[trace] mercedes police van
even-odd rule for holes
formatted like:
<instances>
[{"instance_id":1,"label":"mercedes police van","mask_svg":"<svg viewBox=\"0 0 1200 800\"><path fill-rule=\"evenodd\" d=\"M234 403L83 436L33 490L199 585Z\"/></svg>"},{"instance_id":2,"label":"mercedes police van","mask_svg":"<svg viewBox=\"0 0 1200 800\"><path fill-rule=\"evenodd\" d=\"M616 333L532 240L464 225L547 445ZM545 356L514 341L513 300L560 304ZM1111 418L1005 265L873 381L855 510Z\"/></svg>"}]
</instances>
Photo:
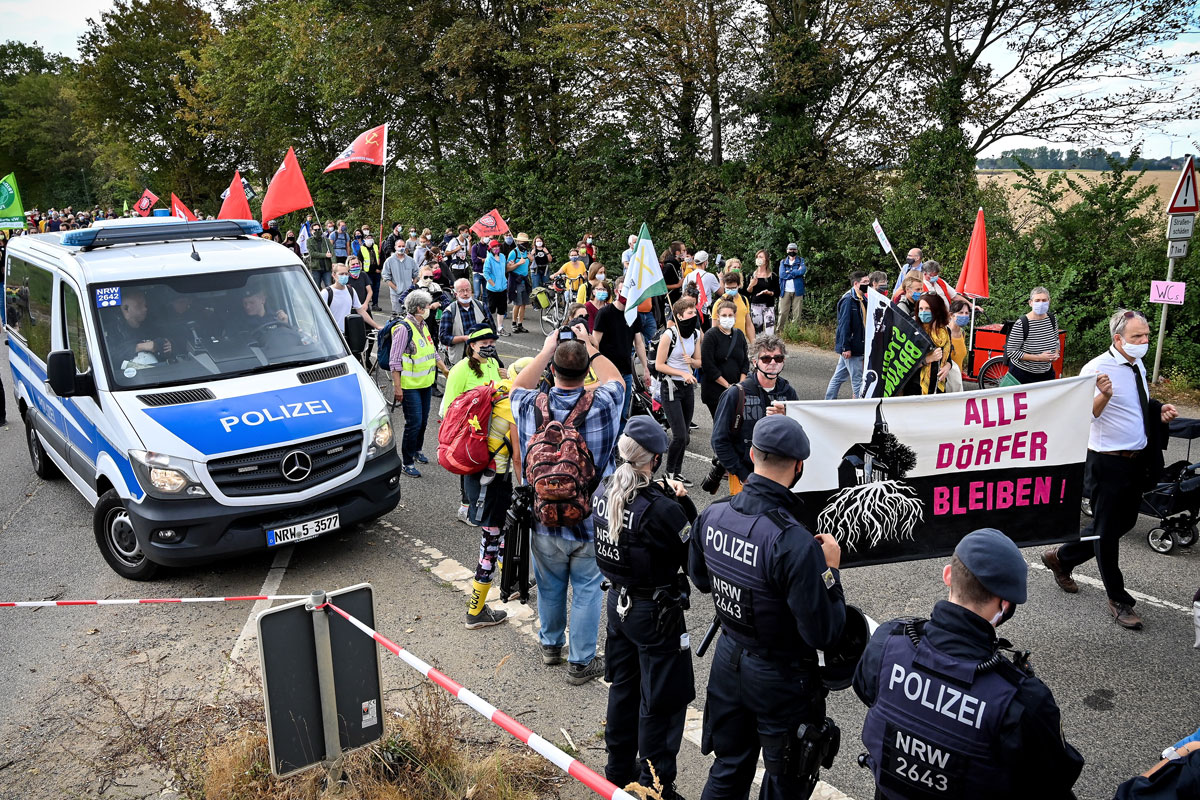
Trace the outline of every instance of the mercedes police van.
<instances>
[{"instance_id":1,"label":"mercedes police van","mask_svg":"<svg viewBox=\"0 0 1200 800\"><path fill-rule=\"evenodd\" d=\"M355 357L366 343L363 320L355 315L343 321L344 336L305 268L289 249L255 236L262 229L254 222L153 217L102 221L89 229L18 237L11 241L4 266L5 322L16 401L25 424L32 469L43 479L64 476L94 506L93 531L104 558L115 571L129 579L148 580L160 565L184 565L286 545L376 518L398 505L400 465L386 403Z\"/></svg>"}]
</instances>

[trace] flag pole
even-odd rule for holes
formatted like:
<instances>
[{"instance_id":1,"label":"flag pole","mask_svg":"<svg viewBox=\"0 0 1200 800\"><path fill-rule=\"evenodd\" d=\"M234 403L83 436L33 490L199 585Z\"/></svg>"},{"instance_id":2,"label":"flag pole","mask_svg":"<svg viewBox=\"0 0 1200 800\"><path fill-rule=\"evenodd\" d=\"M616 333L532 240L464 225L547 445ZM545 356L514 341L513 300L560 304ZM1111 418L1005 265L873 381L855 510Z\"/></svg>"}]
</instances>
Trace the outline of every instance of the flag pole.
<instances>
[{"instance_id":1,"label":"flag pole","mask_svg":"<svg viewBox=\"0 0 1200 800\"><path fill-rule=\"evenodd\" d=\"M388 163L387 134L388 130L387 123L384 123L384 130L383 155L383 173L381 197L381 205L379 227L379 241L382 242L383 236L382 232L384 224L386 189L386 174Z\"/></svg>"}]
</instances>

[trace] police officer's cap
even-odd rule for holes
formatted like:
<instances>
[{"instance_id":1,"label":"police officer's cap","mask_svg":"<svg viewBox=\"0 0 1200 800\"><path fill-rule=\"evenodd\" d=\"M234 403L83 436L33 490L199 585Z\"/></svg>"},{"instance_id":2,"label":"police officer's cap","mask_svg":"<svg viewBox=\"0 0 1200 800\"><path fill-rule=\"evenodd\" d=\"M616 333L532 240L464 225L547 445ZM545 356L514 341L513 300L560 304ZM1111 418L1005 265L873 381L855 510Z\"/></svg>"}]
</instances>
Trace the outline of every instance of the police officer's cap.
<instances>
[{"instance_id":1,"label":"police officer's cap","mask_svg":"<svg viewBox=\"0 0 1200 800\"><path fill-rule=\"evenodd\" d=\"M1002 532L992 527L971 532L960 541L955 549L955 555L988 592L1004 600L1018 604L1025 603L1027 596L1027 578L1028 566L1014 542Z\"/></svg>"},{"instance_id":2,"label":"police officer's cap","mask_svg":"<svg viewBox=\"0 0 1200 800\"><path fill-rule=\"evenodd\" d=\"M662 428L653 418L645 415L639 415L630 417L623 434L631 438L648 451L655 454L661 454L667 451L669 444L666 434Z\"/></svg>"},{"instance_id":3,"label":"police officer's cap","mask_svg":"<svg viewBox=\"0 0 1200 800\"><path fill-rule=\"evenodd\" d=\"M774 414L763 418L755 425L752 440L752 446L760 452L774 454L799 461L805 461L811 452L809 440L801 424L796 420L781 414Z\"/></svg>"}]
</instances>

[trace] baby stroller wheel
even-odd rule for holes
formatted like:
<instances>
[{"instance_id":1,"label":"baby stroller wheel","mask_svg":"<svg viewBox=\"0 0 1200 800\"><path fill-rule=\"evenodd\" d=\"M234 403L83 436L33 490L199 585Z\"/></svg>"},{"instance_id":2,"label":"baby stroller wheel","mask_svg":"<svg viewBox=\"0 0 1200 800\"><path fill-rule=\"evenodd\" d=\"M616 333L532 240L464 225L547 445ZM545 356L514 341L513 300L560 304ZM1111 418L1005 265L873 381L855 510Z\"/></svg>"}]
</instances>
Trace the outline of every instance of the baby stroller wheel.
<instances>
[{"instance_id":1,"label":"baby stroller wheel","mask_svg":"<svg viewBox=\"0 0 1200 800\"><path fill-rule=\"evenodd\" d=\"M1189 526L1181 526L1174 528L1172 532L1178 545L1182 547L1190 547L1196 543L1198 532L1196 523Z\"/></svg>"},{"instance_id":2,"label":"baby stroller wheel","mask_svg":"<svg viewBox=\"0 0 1200 800\"><path fill-rule=\"evenodd\" d=\"M1162 527L1155 527L1148 532L1147 537L1148 545L1156 552L1162 554L1168 554L1173 550L1176 542L1172 533Z\"/></svg>"}]
</instances>

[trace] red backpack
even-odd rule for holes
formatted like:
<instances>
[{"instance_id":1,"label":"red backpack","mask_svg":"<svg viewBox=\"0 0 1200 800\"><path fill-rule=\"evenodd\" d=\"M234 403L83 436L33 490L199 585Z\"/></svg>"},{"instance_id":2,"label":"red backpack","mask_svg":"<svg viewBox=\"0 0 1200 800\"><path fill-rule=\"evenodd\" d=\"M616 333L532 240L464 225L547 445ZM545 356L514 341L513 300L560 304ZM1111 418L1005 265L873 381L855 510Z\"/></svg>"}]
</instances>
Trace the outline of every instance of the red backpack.
<instances>
[{"instance_id":1,"label":"red backpack","mask_svg":"<svg viewBox=\"0 0 1200 800\"><path fill-rule=\"evenodd\" d=\"M478 473L494 465L494 455L488 447L488 434L494 399L495 388L490 382L464 392L452 401L438 431L438 463L449 472L459 475L466 475Z\"/></svg>"},{"instance_id":2,"label":"red backpack","mask_svg":"<svg viewBox=\"0 0 1200 800\"><path fill-rule=\"evenodd\" d=\"M577 526L591 514L590 502L596 473L593 457L581 431L586 416L592 405L592 395L585 390L563 421L554 420L550 410L548 393L539 392L535 401L536 429L525 449L524 466L525 480L534 490L534 514L543 525L554 527Z\"/></svg>"}]
</instances>

